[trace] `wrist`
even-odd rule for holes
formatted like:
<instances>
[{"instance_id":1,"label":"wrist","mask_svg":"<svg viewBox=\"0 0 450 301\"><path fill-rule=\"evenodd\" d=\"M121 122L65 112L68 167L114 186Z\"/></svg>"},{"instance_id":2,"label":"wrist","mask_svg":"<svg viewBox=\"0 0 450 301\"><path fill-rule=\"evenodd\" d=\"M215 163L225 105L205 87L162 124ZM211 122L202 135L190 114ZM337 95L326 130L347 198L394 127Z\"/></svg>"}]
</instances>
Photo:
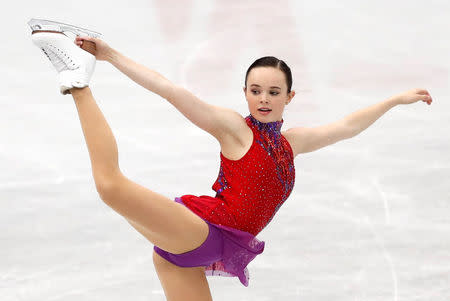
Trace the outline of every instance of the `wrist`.
<instances>
[{"instance_id":1,"label":"wrist","mask_svg":"<svg viewBox=\"0 0 450 301\"><path fill-rule=\"evenodd\" d=\"M401 104L401 102L399 98L394 96L389 98L388 98L387 102L388 102L393 106L395 106Z\"/></svg>"},{"instance_id":2,"label":"wrist","mask_svg":"<svg viewBox=\"0 0 450 301\"><path fill-rule=\"evenodd\" d=\"M114 64L117 60L120 54L118 51L112 48L108 52L106 56L106 61L114 65Z\"/></svg>"}]
</instances>

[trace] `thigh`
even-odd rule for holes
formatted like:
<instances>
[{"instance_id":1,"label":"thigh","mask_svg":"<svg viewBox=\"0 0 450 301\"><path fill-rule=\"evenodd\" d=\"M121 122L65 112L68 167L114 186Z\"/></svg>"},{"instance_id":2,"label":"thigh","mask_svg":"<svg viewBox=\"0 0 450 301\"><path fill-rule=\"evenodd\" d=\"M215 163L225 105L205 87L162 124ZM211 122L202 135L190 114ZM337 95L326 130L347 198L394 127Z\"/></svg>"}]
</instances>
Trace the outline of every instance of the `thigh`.
<instances>
[{"instance_id":1,"label":"thigh","mask_svg":"<svg viewBox=\"0 0 450 301\"><path fill-rule=\"evenodd\" d=\"M162 286L168 301L179 301L177 300L189 301L193 300L198 301L211 301L212 298L209 286L205 273L205 267L179 267L166 260L154 251L153 252L153 260L157 274Z\"/></svg>"},{"instance_id":2,"label":"thigh","mask_svg":"<svg viewBox=\"0 0 450 301\"><path fill-rule=\"evenodd\" d=\"M102 198L106 204L123 216L143 235L153 244L169 252L176 254L187 252L196 248L202 244L206 239L209 233L208 224L198 216L184 206L160 194L133 182L124 176L120 176L111 183L107 191L102 194Z\"/></svg>"}]
</instances>

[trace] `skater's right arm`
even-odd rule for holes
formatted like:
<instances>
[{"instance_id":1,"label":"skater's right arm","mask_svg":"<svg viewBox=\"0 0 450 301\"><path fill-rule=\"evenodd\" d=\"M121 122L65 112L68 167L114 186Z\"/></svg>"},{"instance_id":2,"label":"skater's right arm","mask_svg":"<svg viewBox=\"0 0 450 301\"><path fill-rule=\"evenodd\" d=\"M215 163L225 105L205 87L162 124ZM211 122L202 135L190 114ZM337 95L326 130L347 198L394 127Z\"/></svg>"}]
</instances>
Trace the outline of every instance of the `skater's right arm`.
<instances>
[{"instance_id":1,"label":"skater's right arm","mask_svg":"<svg viewBox=\"0 0 450 301\"><path fill-rule=\"evenodd\" d=\"M150 69L132 60L116 50L112 49L106 60L123 73L138 84L147 89L157 94L166 99L170 98L170 96L174 93L173 90L175 87L173 83L157 72Z\"/></svg>"},{"instance_id":2,"label":"skater's right arm","mask_svg":"<svg viewBox=\"0 0 450 301\"><path fill-rule=\"evenodd\" d=\"M113 50L112 54L108 61L135 82L147 89L159 95L167 100L179 111L194 124L212 135L221 143L225 140L236 135L235 129L238 127L237 123L242 124L242 116L238 113L228 108L212 105L203 101L183 87L173 83L157 72L150 69L136 62L117 51Z\"/></svg>"},{"instance_id":3,"label":"skater's right arm","mask_svg":"<svg viewBox=\"0 0 450 301\"><path fill-rule=\"evenodd\" d=\"M186 89L173 83L157 72L150 69L136 62L114 49L110 47L102 40L88 37L78 37L77 44L81 46L80 40L88 40L96 43L96 53L94 54L98 60L104 60L109 62L128 77L145 88L159 95L167 100L179 111L194 124L212 135L223 145L223 141L230 141L229 138L236 140L239 136L238 132L245 123L241 115L231 109L217 106L209 104L203 101Z\"/></svg>"}]
</instances>

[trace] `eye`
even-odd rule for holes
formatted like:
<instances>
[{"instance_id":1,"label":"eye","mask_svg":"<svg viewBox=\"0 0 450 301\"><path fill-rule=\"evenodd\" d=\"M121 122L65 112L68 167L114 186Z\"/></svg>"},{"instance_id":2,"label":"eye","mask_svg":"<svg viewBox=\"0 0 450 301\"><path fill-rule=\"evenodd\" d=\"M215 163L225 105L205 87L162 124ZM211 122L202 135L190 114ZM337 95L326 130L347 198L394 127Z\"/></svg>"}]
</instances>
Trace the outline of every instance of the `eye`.
<instances>
[{"instance_id":1,"label":"eye","mask_svg":"<svg viewBox=\"0 0 450 301\"><path fill-rule=\"evenodd\" d=\"M250 91L254 94L260 93L258 92L260 91L255 90Z\"/></svg>"},{"instance_id":2,"label":"eye","mask_svg":"<svg viewBox=\"0 0 450 301\"><path fill-rule=\"evenodd\" d=\"M279 93L275 91L272 91L271 94L274 95L278 95Z\"/></svg>"}]
</instances>

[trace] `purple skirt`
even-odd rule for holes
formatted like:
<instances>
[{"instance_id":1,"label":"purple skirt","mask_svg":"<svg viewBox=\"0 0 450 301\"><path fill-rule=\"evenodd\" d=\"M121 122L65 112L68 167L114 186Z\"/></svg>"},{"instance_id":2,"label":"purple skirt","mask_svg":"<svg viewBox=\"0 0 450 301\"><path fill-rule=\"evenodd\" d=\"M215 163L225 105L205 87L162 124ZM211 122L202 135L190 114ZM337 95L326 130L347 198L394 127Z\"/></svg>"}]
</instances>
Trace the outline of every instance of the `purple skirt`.
<instances>
[{"instance_id":1,"label":"purple skirt","mask_svg":"<svg viewBox=\"0 0 450 301\"><path fill-rule=\"evenodd\" d=\"M238 277L241 283L247 287L249 283L249 274L247 266L255 257L264 251L265 242L259 240L250 233L218 224L211 223L202 218L209 225L209 233L204 243L195 249L181 254L173 254L161 249L155 245L154 248L155 252L170 262L181 267L190 267L205 266L205 274L208 276ZM183 205L181 198L176 197L175 201Z\"/></svg>"}]
</instances>

